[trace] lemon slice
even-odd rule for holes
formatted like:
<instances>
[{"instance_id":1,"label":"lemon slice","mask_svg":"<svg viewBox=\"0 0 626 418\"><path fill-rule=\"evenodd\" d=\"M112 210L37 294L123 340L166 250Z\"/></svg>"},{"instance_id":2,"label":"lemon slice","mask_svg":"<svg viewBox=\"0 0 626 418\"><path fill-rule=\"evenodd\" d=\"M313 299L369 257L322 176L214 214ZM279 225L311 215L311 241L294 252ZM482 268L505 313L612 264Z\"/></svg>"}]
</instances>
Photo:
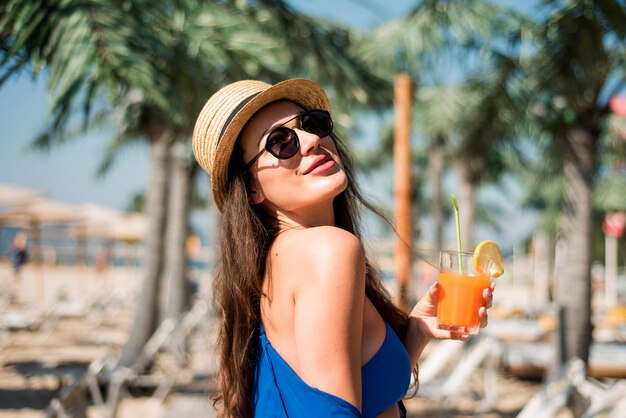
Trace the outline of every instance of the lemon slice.
<instances>
[{"instance_id":1,"label":"lemon slice","mask_svg":"<svg viewBox=\"0 0 626 418\"><path fill-rule=\"evenodd\" d=\"M474 252L473 260L475 269L480 272L488 273L495 278L500 277L504 272L502 257L498 246L494 241L488 240L484 240L478 244Z\"/></svg>"}]
</instances>

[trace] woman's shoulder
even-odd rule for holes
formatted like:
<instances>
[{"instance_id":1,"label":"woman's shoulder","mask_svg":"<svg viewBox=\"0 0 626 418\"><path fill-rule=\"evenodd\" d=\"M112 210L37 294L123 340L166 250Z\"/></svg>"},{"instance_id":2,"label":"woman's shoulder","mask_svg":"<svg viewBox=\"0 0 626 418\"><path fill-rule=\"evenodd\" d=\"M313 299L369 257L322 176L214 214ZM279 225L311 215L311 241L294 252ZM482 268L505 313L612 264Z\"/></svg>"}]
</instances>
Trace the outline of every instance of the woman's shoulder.
<instances>
[{"instance_id":1,"label":"woman's shoulder","mask_svg":"<svg viewBox=\"0 0 626 418\"><path fill-rule=\"evenodd\" d=\"M350 232L338 227L332 226L320 226L293 230L289 231L280 242L279 247L286 250L292 250L304 256L308 255L312 255L319 259L320 256L327 252L334 252L338 250L353 251L362 251L363 247L360 239Z\"/></svg>"},{"instance_id":2,"label":"woman's shoulder","mask_svg":"<svg viewBox=\"0 0 626 418\"><path fill-rule=\"evenodd\" d=\"M331 280L337 283L338 277L346 277L352 281L354 274L359 274L364 265L365 255L361 240L353 234L340 228L329 226L322 226L292 231L284 236L282 240L272 249L272 259L280 262L281 270L291 278L293 284L300 282L311 284L322 281ZM298 276L302 280L297 280Z\"/></svg>"}]
</instances>

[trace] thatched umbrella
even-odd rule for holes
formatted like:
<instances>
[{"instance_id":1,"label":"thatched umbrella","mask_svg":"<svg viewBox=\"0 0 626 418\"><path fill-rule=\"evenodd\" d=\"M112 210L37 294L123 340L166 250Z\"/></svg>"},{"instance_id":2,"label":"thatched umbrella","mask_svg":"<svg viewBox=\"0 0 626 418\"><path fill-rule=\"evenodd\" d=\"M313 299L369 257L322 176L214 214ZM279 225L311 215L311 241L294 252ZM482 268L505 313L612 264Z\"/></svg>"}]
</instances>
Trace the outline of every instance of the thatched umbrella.
<instances>
[{"instance_id":1,"label":"thatched umbrella","mask_svg":"<svg viewBox=\"0 0 626 418\"><path fill-rule=\"evenodd\" d=\"M135 242L143 241L145 235L147 224L147 220L144 214L138 213L124 213L113 209L107 208L90 203L79 205L76 211L80 221L73 225L72 236L114 241Z\"/></svg>"},{"instance_id":2,"label":"thatched umbrella","mask_svg":"<svg viewBox=\"0 0 626 418\"><path fill-rule=\"evenodd\" d=\"M0 227L7 226L19 228L30 229L33 243L33 254L32 259L35 264L41 262L41 227L45 225L66 224L70 229L69 236L77 239L86 244L87 239L99 239L107 241L119 241L127 243L135 243L143 241L146 232L147 222L145 215L137 213L128 214L92 203L86 203L79 205L71 205L48 199L40 192L6 184L0 183ZM79 261L86 261L86 245L79 245L79 253L77 257Z\"/></svg>"},{"instance_id":3,"label":"thatched umbrella","mask_svg":"<svg viewBox=\"0 0 626 418\"><path fill-rule=\"evenodd\" d=\"M96 239L108 242L121 242L127 244L136 244L143 241L146 233L147 225L147 219L144 214L136 213L123 213L119 211L89 203L78 206L78 213L81 219L79 222L72 224L70 235L80 240Z\"/></svg>"},{"instance_id":4,"label":"thatched umbrella","mask_svg":"<svg viewBox=\"0 0 626 418\"><path fill-rule=\"evenodd\" d=\"M37 191L19 187L3 183L0 183L0 207L12 207L34 202L45 198L43 193Z\"/></svg>"},{"instance_id":5,"label":"thatched umbrella","mask_svg":"<svg viewBox=\"0 0 626 418\"><path fill-rule=\"evenodd\" d=\"M41 252L41 229L42 225L58 224L71 222L77 220L77 215L75 207L67 204L46 199L42 197L20 205L10 207L6 210L0 212L0 225L17 227L30 229L33 242L33 254L32 259L34 263L38 264L42 261Z\"/></svg>"}]
</instances>

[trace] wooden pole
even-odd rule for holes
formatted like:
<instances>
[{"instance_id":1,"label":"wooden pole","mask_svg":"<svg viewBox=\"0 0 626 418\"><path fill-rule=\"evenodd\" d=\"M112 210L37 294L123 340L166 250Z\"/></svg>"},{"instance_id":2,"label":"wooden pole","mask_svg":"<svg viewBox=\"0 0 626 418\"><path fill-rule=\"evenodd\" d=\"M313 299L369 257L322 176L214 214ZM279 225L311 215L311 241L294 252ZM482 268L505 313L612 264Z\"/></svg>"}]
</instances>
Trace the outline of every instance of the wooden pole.
<instances>
[{"instance_id":1,"label":"wooden pole","mask_svg":"<svg viewBox=\"0 0 626 418\"><path fill-rule=\"evenodd\" d=\"M401 308L408 312L409 308L408 290L411 273L411 246L412 238L411 199L411 156L410 137L412 90L412 80L408 74L400 74L395 78L394 85L395 109L394 152L395 218L398 235L395 247L395 263L399 302Z\"/></svg>"}]
</instances>

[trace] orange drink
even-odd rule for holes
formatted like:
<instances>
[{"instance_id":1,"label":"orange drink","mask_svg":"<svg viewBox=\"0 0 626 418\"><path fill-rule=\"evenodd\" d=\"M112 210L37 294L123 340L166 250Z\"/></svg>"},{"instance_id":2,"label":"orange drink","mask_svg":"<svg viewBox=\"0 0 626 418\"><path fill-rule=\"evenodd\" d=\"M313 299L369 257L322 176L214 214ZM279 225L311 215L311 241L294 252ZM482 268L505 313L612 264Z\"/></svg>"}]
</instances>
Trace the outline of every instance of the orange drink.
<instances>
[{"instance_id":1,"label":"orange drink","mask_svg":"<svg viewBox=\"0 0 626 418\"><path fill-rule=\"evenodd\" d=\"M479 322L478 311L480 307L484 305L484 300L482 294L484 289L489 287L490 279L487 274L481 274L477 276L459 275L461 274L450 272L440 272L438 279L440 283L438 316L439 328L467 332L474 334L478 334Z\"/></svg>"},{"instance_id":2,"label":"orange drink","mask_svg":"<svg viewBox=\"0 0 626 418\"><path fill-rule=\"evenodd\" d=\"M480 307L484 306L483 291L490 286L490 275L483 271L475 271L474 255L469 253L460 253L453 251L441 251L440 258L438 280L440 284L438 310L438 328L460 332L466 332L470 334L477 334L480 326L478 312ZM463 267L459 270L459 261Z\"/></svg>"}]
</instances>

